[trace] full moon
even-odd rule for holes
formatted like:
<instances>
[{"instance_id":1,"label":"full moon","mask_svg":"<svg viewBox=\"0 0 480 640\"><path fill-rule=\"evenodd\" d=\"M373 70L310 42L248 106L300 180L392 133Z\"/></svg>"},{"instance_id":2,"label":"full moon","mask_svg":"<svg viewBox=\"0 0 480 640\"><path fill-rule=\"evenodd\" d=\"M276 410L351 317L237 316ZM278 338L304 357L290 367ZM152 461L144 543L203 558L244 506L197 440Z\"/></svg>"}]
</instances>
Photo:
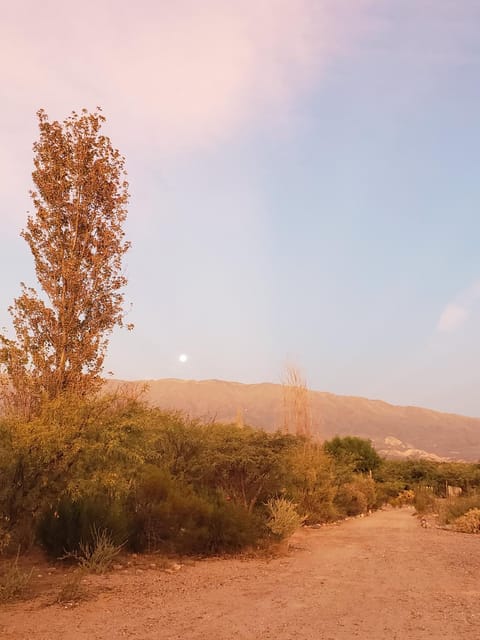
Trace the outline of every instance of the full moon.
<instances>
[{"instance_id":1,"label":"full moon","mask_svg":"<svg viewBox=\"0 0 480 640\"><path fill-rule=\"evenodd\" d=\"M187 354L180 354L178 359L180 363L186 363L188 361L188 357Z\"/></svg>"}]
</instances>

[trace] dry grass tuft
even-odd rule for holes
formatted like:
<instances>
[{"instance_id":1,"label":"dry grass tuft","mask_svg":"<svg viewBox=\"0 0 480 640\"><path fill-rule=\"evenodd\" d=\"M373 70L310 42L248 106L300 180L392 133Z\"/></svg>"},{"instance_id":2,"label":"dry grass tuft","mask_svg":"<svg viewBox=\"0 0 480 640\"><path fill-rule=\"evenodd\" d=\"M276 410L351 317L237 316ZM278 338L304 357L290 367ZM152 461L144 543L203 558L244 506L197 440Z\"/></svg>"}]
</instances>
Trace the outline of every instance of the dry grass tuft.
<instances>
[{"instance_id":1,"label":"dry grass tuft","mask_svg":"<svg viewBox=\"0 0 480 640\"><path fill-rule=\"evenodd\" d=\"M22 597L29 583L33 570L26 572L22 571L18 565L19 553L15 558L15 559L5 564L5 568L0 575L0 603L5 603Z\"/></svg>"}]
</instances>

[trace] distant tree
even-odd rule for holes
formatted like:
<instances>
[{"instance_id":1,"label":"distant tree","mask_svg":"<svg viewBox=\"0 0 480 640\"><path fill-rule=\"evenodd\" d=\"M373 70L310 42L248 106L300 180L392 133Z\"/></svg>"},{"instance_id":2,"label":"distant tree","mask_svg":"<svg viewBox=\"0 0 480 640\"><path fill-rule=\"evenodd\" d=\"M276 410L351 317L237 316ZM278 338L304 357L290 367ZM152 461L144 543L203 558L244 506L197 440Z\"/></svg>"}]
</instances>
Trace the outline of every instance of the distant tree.
<instances>
[{"instance_id":1,"label":"distant tree","mask_svg":"<svg viewBox=\"0 0 480 640\"><path fill-rule=\"evenodd\" d=\"M290 433L299 436L310 437L311 433L311 416L308 385L299 368L293 365L289 364L286 368L282 384L283 392L283 432Z\"/></svg>"},{"instance_id":2,"label":"distant tree","mask_svg":"<svg viewBox=\"0 0 480 640\"><path fill-rule=\"evenodd\" d=\"M324 448L327 454L331 455L336 461L344 464L351 465L354 471L361 472L370 472L377 468L381 463L380 457L369 440L353 436L340 437L336 436L332 440L324 442Z\"/></svg>"},{"instance_id":3,"label":"distant tree","mask_svg":"<svg viewBox=\"0 0 480 640\"><path fill-rule=\"evenodd\" d=\"M36 212L28 217L26 228L21 234L28 244L34 259L36 274L42 294L22 283L22 292L9 309L16 337L13 341L0 333L0 362L8 380L3 396L18 411L27 416L34 414L42 398L52 400L67 392L81 397L97 389L101 382L101 374L109 336L115 325L123 325L123 289L127 281L122 272L122 258L129 248L122 226L127 216L128 188L124 166L125 159L100 130L105 120L98 108L93 114L84 110L79 114L74 112L61 123L57 121L49 122L47 114L41 109L38 113L40 136L33 146L34 162L33 181L36 189L30 193Z\"/></svg>"}]
</instances>

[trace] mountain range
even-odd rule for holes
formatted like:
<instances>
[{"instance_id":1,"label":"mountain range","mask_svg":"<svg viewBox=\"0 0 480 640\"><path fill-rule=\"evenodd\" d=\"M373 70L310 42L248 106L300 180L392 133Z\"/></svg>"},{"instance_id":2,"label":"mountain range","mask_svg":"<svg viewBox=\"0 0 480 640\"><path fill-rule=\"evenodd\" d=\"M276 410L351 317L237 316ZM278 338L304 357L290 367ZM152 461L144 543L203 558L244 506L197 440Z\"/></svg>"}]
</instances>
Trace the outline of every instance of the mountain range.
<instances>
[{"instance_id":1,"label":"mountain range","mask_svg":"<svg viewBox=\"0 0 480 640\"><path fill-rule=\"evenodd\" d=\"M370 439L380 454L390 457L426 457L439 460L456 460L475 461L480 460L480 418L469 417L410 406L396 406L382 401L308 390L308 398L312 435L323 440L338 435L353 435ZM146 387L145 398L150 404L169 410L179 410L191 416L205 421L238 422L269 431L280 429L284 426L284 386L271 383L247 384L218 380L201 380L160 379L147 381L128 382L112 381L110 385L119 384L132 388Z\"/></svg>"}]
</instances>

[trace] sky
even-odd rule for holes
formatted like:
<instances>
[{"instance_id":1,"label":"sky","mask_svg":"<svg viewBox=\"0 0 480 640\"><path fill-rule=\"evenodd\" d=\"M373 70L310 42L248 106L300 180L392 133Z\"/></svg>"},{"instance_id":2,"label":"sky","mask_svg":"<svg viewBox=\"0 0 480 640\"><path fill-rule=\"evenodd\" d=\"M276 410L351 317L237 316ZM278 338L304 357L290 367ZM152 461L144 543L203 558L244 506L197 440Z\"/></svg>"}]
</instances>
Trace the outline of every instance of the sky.
<instances>
[{"instance_id":1,"label":"sky","mask_svg":"<svg viewBox=\"0 0 480 640\"><path fill-rule=\"evenodd\" d=\"M60 2L21 0L3 5L0 26L0 326L10 327L7 307L18 293L20 280L35 286L32 256L19 234L26 221L33 164L32 143L39 137L35 113L43 107L52 119L63 120L73 110L102 108L107 120L103 130L126 158L131 196L126 232L133 245L125 259L127 320L136 324L133 332L114 330L105 369L121 379L216 378L244 382L281 381L287 362L296 364L312 389L480 416L480 2L476 0L165 0Z\"/></svg>"}]
</instances>

